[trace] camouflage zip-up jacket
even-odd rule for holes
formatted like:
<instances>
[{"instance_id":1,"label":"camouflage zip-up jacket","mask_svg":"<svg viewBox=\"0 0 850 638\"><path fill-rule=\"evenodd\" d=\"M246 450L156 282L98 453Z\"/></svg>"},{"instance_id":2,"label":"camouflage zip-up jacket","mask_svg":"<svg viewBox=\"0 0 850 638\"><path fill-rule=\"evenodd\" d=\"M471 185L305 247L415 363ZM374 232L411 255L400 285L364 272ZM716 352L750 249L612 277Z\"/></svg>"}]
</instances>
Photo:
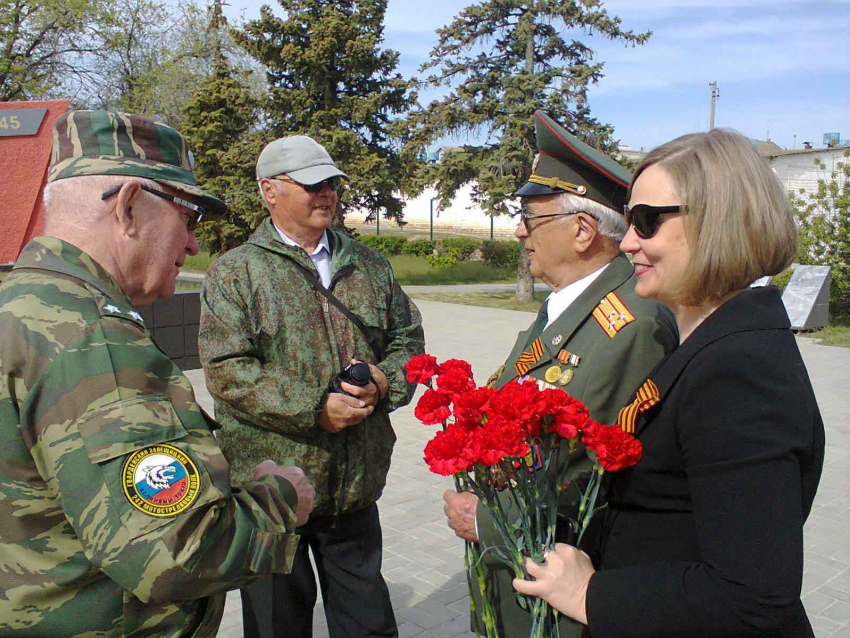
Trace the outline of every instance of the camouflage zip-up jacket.
<instances>
[{"instance_id":1,"label":"camouflage zip-up jacket","mask_svg":"<svg viewBox=\"0 0 850 638\"><path fill-rule=\"evenodd\" d=\"M287 481L270 475L239 489L231 488L227 464L195 399L189 380L158 350L118 284L84 252L55 238L43 237L32 240L24 249L12 273L0 285L0 617L0 635L52 637L214 636L222 615L225 591L241 586L256 574L287 571L299 537L286 532L294 528L295 491Z\"/></svg>"},{"instance_id":2,"label":"camouflage zip-up jacket","mask_svg":"<svg viewBox=\"0 0 850 638\"><path fill-rule=\"evenodd\" d=\"M302 467L316 488L314 516L359 510L376 501L384 488L395 438L387 413L410 402L414 388L406 379L403 366L412 356L423 353L424 339L420 313L398 284L386 259L343 233L327 231L332 254L332 293L368 326L382 329L390 342L382 361L376 362L366 339L356 326L307 283L293 261L318 274L306 251L283 243L268 217L245 244L227 253L214 263L204 282L199 348L209 390L216 400L216 417L224 426L217 436L238 480L248 478L250 468L261 459L289 460ZM389 395L364 422L332 435L316 424L331 380L353 357L379 366L389 379Z\"/></svg>"}]
</instances>

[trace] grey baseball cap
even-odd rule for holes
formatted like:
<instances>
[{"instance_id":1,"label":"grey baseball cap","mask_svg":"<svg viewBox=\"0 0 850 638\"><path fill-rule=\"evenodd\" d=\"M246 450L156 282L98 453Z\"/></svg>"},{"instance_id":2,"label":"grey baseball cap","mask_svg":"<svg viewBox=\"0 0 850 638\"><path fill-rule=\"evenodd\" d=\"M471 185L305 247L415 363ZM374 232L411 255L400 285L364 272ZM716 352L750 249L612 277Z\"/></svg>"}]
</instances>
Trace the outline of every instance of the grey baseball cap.
<instances>
[{"instance_id":1,"label":"grey baseball cap","mask_svg":"<svg viewBox=\"0 0 850 638\"><path fill-rule=\"evenodd\" d=\"M258 159L256 170L257 180L285 174L295 181L302 184L311 185L333 177L350 178L336 167L333 160L324 147L308 136L296 135L275 140L264 147Z\"/></svg>"}]
</instances>

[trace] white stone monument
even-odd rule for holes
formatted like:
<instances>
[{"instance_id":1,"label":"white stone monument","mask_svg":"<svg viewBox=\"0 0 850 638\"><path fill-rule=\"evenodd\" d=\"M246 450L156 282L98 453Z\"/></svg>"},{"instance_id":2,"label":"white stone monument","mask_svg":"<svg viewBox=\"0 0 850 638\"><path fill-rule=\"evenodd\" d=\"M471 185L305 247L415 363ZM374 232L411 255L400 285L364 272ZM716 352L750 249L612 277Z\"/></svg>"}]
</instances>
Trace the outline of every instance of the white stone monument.
<instances>
[{"instance_id":1,"label":"white stone monument","mask_svg":"<svg viewBox=\"0 0 850 638\"><path fill-rule=\"evenodd\" d=\"M824 327L829 323L829 304L831 279L829 266L797 265L782 295L782 299L790 320L792 329L807 330Z\"/></svg>"}]
</instances>

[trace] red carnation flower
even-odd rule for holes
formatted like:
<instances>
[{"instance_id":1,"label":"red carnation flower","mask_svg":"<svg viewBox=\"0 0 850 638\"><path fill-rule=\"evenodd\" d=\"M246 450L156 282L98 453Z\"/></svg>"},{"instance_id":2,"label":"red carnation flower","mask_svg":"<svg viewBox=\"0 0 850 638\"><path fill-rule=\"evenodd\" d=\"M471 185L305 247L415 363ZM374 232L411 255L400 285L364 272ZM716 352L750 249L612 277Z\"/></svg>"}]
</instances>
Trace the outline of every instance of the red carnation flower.
<instances>
[{"instance_id":1,"label":"red carnation flower","mask_svg":"<svg viewBox=\"0 0 850 638\"><path fill-rule=\"evenodd\" d=\"M497 465L503 458L510 457L524 458L530 450L525 430L519 424L498 420L487 421L484 426L475 430L472 436L472 447L476 461L489 466Z\"/></svg>"},{"instance_id":2,"label":"red carnation flower","mask_svg":"<svg viewBox=\"0 0 850 638\"><path fill-rule=\"evenodd\" d=\"M491 401L487 414L489 419L499 419L518 424L527 431L530 436L538 436L541 431L540 420L537 404L540 392L535 380L528 380L523 383L511 382L498 391Z\"/></svg>"},{"instance_id":3,"label":"red carnation flower","mask_svg":"<svg viewBox=\"0 0 850 638\"><path fill-rule=\"evenodd\" d=\"M454 401L453 408L455 416L460 420L468 420L478 423L481 419L483 413L487 412L490 402L495 394L495 390L483 387L467 391L457 396Z\"/></svg>"},{"instance_id":4,"label":"red carnation flower","mask_svg":"<svg viewBox=\"0 0 850 638\"><path fill-rule=\"evenodd\" d=\"M458 359L450 359L439 365L439 373L442 374L456 368L464 371L469 379L473 379L473 374L471 366L468 362Z\"/></svg>"},{"instance_id":5,"label":"red carnation flower","mask_svg":"<svg viewBox=\"0 0 850 638\"><path fill-rule=\"evenodd\" d=\"M432 472L445 476L452 475L471 468L475 462L471 449L468 445L469 434L467 430L458 424L450 424L446 430L437 432L434 438L427 443L424 452L424 460L429 466Z\"/></svg>"},{"instance_id":6,"label":"red carnation flower","mask_svg":"<svg viewBox=\"0 0 850 638\"><path fill-rule=\"evenodd\" d=\"M541 391L537 399L537 412L540 416L553 415L571 398L565 391L548 388Z\"/></svg>"},{"instance_id":7,"label":"red carnation flower","mask_svg":"<svg viewBox=\"0 0 850 638\"><path fill-rule=\"evenodd\" d=\"M523 383L512 381L499 390L492 400L490 413L500 416L507 416L515 420L525 421L537 414L537 403L540 392L534 380L528 380Z\"/></svg>"},{"instance_id":8,"label":"red carnation flower","mask_svg":"<svg viewBox=\"0 0 850 638\"><path fill-rule=\"evenodd\" d=\"M433 377L438 373L439 369L436 358L427 354L412 357L404 366L407 373L407 382L416 383L427 385Z\"/></svg>"},{"instance_id":9,"label":"red carnation flower","mask_svg":"<svg viewBox=\"0 0 850 638\"><path fill-rule=\"evenodd\" d=\"M453 401L457 399L459 395L475 388L475 384L465 370L461 367L453 367L439 374L436 379L437 388L440 393L450 396Z\"/></svg>"},{"instance_id":10,"label":"red carnation flower","mask_svg":"<svg viewBox=\"0 0 850 638\"><path fill-rule=\"evenodd\" d=\"M451 414L449 407L449 397L430 388L427 388L415 407L414 414L424 425L432 425L445 422Z\"/></svg>"},{"instance_id":11,"label":"red carnation flower","mask_svg":"<svg viewBox=\"0 0 850 638\"><path fill-rule=\"evenodd\" d=\"M557 409L554 414L554 418L549 428L549 432L554 432L567 439L575 437L579 432L591 422L589 411L587 407L579 400L563 392L565 398L563 402Z\"/></svg>"},{"instance_id":12,"label":"red carnation flower","mask_svg":"<svg viewBox=\"0 0 850 638\"><path fill-rule=\"evenodd\" d=\"M592 422L582 430L582 443L595 453L600 464L606 471L615 471L635 465L640 459L642 455L642 444L632 435L623 431L619 426L609 426Z\"/></svg>"}]
</instances>

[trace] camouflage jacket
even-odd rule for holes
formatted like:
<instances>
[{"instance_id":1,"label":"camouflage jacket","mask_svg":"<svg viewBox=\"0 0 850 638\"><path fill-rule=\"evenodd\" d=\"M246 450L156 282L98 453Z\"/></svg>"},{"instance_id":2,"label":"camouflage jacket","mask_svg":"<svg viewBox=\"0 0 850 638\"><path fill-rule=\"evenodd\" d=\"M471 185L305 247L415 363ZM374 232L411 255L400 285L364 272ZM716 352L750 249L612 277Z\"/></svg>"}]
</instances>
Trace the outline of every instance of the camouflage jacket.
<instances>
[{"instance_id":1,"label":"camouflage jacket","mask_svg":"<svg viewBox=\"0 0 850 638\"><path fill-rule=\"evenodd\" d=\"M247 479L251 467L261 459L288 460L303 468L316 488L315 516L360 510L378 499L384 487L395 439L388 413L410 401L415 387L407 382L403 364L425 349L420 313L395 280L389 263L380 255L343 233L328 230L332 256L332 291L337 298L367 326L383 330L389 344L381 361L377 361L361 331L304 280L293 261L319 276L305 250L283 244L269 217L244 245L229 252L215 262L206 277L203 294L199 347L208 387L216 402L216 417L224 426L218 438L237 479ZM354 358L377 365L389 378L389 395L364 422L332 435L316 424L331 380Z\"/></svg>"},{"instance_id":2,"label":"camouflage jacket","mask_svg":"<svg viewBox=\"0 0 850 638\"><path fill-rule=\"evenodd\" d=\"M243 585L256 574L288 571L298 537L293 535L295 494L289 482L269 475L240 489L230 488L229 469L186 377L155 345L118 284L84 252L55 238L43 237L32 240L24 249L12 273L0 285L0 525L0 635L52 637L87 636L215 636L223 609L225 591Z\"/></svg>"}]
</instances>

